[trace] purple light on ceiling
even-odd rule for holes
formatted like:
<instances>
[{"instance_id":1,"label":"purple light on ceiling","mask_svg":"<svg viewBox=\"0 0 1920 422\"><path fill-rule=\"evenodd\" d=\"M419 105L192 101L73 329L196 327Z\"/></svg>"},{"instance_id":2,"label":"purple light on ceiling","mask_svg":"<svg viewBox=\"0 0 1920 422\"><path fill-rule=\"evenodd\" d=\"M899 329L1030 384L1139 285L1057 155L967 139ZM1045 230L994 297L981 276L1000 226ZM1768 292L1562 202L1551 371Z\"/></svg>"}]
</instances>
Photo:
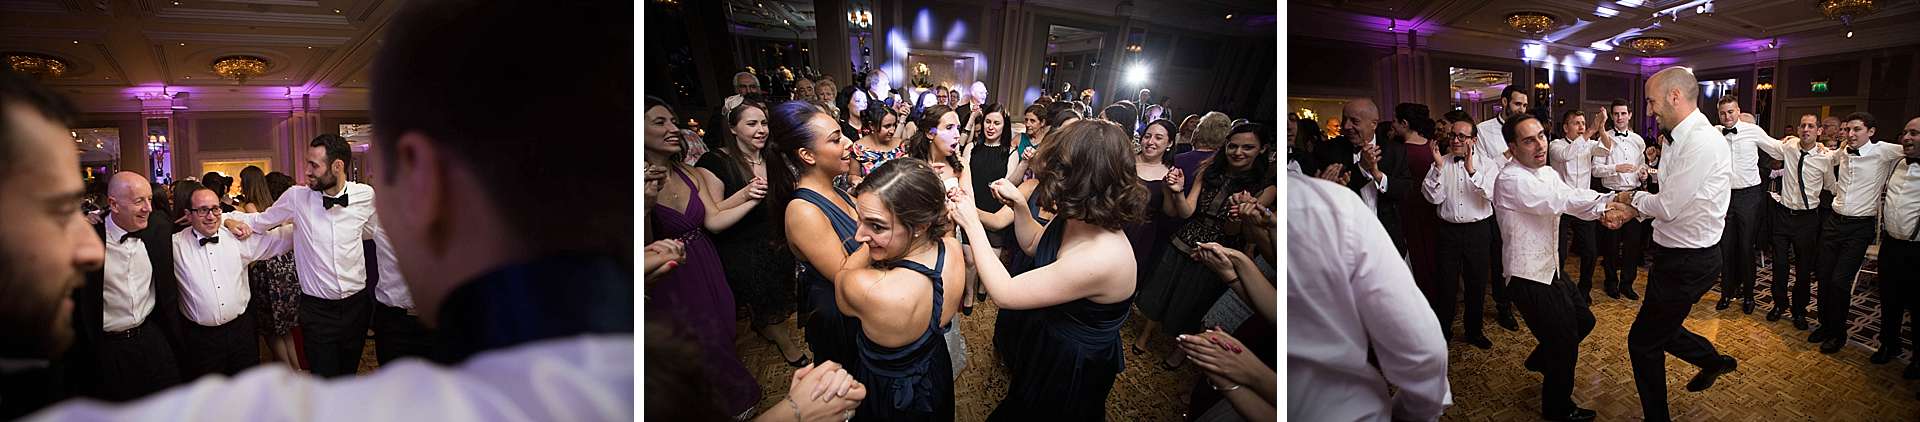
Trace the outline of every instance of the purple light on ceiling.
<instances>
[{"instance_id":1,"label":"purple light on ceiling","mask_svg":"<svg viewBox=\"0 0 1920 422\"><path fill-rule=\"evenodd\" d=\"M933 21L930 10L923 8L917 12L913 27L915 41L919 43L926 43L931 42Z\"/></svg>"},{"instance_id":2,"label":"purple light on ceiling","mask_svg":"<svg viewBox=\"0 0 1920 422\"><path fill-rule=\"evenodd\" d=\"M967 29L964 22L956 20L950 27L945 37L943 44L943 48L947 50L953 50L960 40L965 36Z\"/></svg>"}]
</instances>

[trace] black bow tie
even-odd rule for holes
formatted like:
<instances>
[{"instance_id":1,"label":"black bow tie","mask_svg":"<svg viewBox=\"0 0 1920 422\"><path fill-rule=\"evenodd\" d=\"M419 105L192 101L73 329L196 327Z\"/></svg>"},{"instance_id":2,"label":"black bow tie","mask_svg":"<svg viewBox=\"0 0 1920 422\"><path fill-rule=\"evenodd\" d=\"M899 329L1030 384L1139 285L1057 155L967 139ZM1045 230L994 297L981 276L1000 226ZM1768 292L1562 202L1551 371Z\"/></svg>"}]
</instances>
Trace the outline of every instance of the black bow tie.
<instances>
[{"instance_id":1,"label":"black bow tie","mask_svg":"<svg viewBox=\"0 0 1920 422\"><path fill-rule=\"evenodd\" d=\"M1629 132L1614 132L1615 136L1624 138L1629 136Z\"/></svg>"},{"instance_id":2,"label":"black bow tie","mask_svg":"<svg viewBox=\"0 0 1920 422\"><path fill-rule=\"evenodd\" d=\"M1738 131L1732 127L1725 127L1720 131L1725 135L1733 135Z\"/></svg>"},{"instance_id":3,"label":"black bow tie","mask_svg":"<svg viewBox=\"0 0 1920 422\"><path fill-rule=\"evenodd\" d=\"M1853 147L1848 147L1846 150L1849 155L1856 156L1860 156L1860 152L1859 148Z\"/></svg>"},{"instance_id":4,"label":"black bow tie","mask_svg":"<svg viewBox=\"0 0 1920 422\"><path fill-rule=\"evenodd\" d=\"M216 244L219 243L220 239L217 235L213 237L208 237L199 239L199 245L204 246L210 243Z\"/></svg>"},{"instance_id":5,"label":"black bow tie","mask_svg":"<svg viewBox=\"0 0 1920 422\"><path fill-rule=\"evenodd\" d=\"M1462 162L1466 159L1462 156L1454 156L1453 158L1452 156L1452 161L1457 163Z\"/></svg>"},{"instance_id":6,"label":"black bow tie","mask_svg":"<svg viewBox=\"0 0 1920 422\"><path fill-rule=\"evenodd\" d=\"M344 207L349 205L349 195L343 192L338 198L330 198L323 196L322 199L323 210L338 206Z\"/></svg>"},{"instance_id":7,"label":"black bow tie","mask_svg":"<svg viewBox=\"0 0 1920 422\"><path fill-rule=\"evenodd\" d=\"M147 229L140 229L142 230L133 231L125 233L119 240L118 243L125 243L127 240L132 239L142 238L147 231Z\"/></svg>"}]
</instances>

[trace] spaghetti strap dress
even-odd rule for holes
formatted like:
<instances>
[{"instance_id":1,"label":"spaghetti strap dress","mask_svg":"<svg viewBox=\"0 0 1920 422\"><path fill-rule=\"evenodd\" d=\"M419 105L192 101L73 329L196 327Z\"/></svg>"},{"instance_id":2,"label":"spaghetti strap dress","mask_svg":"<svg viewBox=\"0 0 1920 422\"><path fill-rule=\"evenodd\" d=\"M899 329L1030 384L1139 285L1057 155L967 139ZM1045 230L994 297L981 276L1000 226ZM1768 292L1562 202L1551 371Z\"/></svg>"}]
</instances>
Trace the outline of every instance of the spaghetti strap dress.
<instances>
[{"instance_id":1,"label":"spaghetti strap dress","mask_svg":"<svg viewBox=\"0 0 1920 422\"><path fill-rule=\"evenodd\" d=\"M1012 357L1023 353L1025 349L1021 346L1020 341L1024 335L1031 310L1021 310L1000 308L994 324L993 342L1003 365L1008 367L1010 372L1017 372L1021 369L1015 367ZM1008 248L1010 254L1007 267L1010 277L1019 275L1035 267L1033 257L1026 254L1022 248L1017 245L1017 236L1011 236L1015 244ZM1050 220L1041 217L1035 196L1029 196L1027 201L1031 216L1037 223L1043 226L1047 225ZM1014 231L1009 227L1008 232Z\"/></svg>"},{"instance_id":2,"label":"spaghetti strap dress","mask_svg":"<svg viewBox=\"0 0 1920 422\"><path fill-rule=\"evenodd\" d=\"M903 260L894 265L920 273L931 281L933 306L926 330L914 341L901 347L888 347L872 343L863 332L857 333L856 342L862 368L857 378L868 388L869 394L855 413L854 420L887 421L952 421L954 412L954 380L951 356L939 323L944 308L944 287L941 275L944 268L945 246L941 241L936 265L931 270L919 263Z\"/></svg>"},{"instance_id":3,"label":"spaghetti strap dress","mask_svg":"<svg viewBox=\"0 0 1920 422\"><path fill-rule=\"evenodd\" d=\"M1128 316L1132 297L1106 305L1083 298L1053 306L1031 310L1024 337L1016 340L1022 347L1021 353L1008 357L1020 371L1012 373L1008 394L989 417L988 421L1013 421L1042 420L1050 422L1104 420L1109 393L1124 367L1123 348L1119 331ZM1034 263L1036 268L1056 261L1067 223L1049 226L1036 248Z\"/></svg>"},{"instance_id":4,"label":"spaghetti strap dress","mask_svg":"<svg viewBox=\"0 0 1920 422\"><path fill-rule=\"evenodd\" d=\"M858 321L847 317L840 312L835 301L834 284L804 259L797 259L798 277L805 295L799 306L799 312L805 316L805 339L814 355L814 362L831 361L840 363L852 372L854 359L854 335L860 331ZM795 196L816 206L826 215L844 251L850 255L860 245L854 238L857 227L856 221L826 197L810 189L802 188L795 191ZM837 194L850 205L853 201L843 192L836 190Z\"/></svg>"}]
</instances>

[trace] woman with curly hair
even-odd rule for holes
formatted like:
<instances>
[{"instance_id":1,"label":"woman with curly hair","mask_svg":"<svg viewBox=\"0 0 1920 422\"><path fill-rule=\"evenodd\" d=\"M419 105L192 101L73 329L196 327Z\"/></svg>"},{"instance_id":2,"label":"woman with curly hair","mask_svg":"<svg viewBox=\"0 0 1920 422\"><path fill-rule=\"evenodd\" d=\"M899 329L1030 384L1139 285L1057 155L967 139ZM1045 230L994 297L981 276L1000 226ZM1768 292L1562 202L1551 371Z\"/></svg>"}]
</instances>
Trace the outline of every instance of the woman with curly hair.
<instances>
[{"instance_id":1,"label":"woman with curly hair","mask_svg":"<svg viewBox=\"0 0 1920 422\"><path fill-rule=\"evenodd\" d=\"M1095 420L1104 418L1107 398L1124 363L1119 330L1127 317L1134 292L1136 274L1129 241L1122 228L1143 221L1147 196L1135 173L1132 141L1123 127L1108 121L1085 120L1062 126L1032 159L1037 181L1034 204L1056 214L1045 227L1029 219L1017 219L1017 232L1040 231L1041 235L1031 241L1021 235L1021 247L1032 252L1035 268L1014 277L995 259L974 260L982 283L1001 308L1031 310L1021 354L1010 356L1011 388L988 420ZM972 239L987 237L971 196L965 189L950 189L951 216ZM1023 214L1029 212L1027 199L1008 181L995 181L992 193L1004 204ZM993 253L990 244L976 241L969 246L977 257Z\"/></svg>"}]
</instances>

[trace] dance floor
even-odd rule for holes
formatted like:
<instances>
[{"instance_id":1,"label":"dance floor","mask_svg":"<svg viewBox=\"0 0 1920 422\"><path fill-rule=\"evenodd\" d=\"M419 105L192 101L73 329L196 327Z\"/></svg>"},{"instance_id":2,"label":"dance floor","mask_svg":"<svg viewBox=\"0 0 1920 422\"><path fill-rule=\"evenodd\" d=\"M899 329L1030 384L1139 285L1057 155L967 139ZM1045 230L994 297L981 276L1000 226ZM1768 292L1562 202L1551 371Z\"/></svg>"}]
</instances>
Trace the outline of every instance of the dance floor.
<instances>
[{"instance_id":1,"label":"dance floor","mask_svg":"<svg viewBox=\"0 0 1920 422\"><path fill-rule=\"evenodd\" d=\"M1889 364L1873 365L1867 359L1880 346L1874 335L1878 328L1877 281L1864 274L1856 285L1847 347L1832 355L1820 354L1817 344L1805 342L1808 332L1794 329L1789 318L1769 323L1764 317L1771 304L1768 288L1770 270L1761 268L1754 314L1741 314L1738 303L1723 312L1712 309L1720 294L1717 288L1707 293L1692 311L1684 326L1712 341L1721 352L1739 359L1739 369L1720 378L1711 389L1697 393L1685 392L1684 385L1699 369L1669 355L1667 359L1668 397L1674 420L1811 421L1920 421L1920 381L1903 380L1899 375L1912 355L1911 349ZM1519 364L1537 343L1522 322L1519 332L1499 328L1488 311L1486 331L1495 347L1485 351L1457 341L1450 344L1450 379L1455 403L1441 420L1456 421L1538 420L1541 375L1524 370ZM1598 411L1599 420L1642 420L1627 353L1626 336L1640 302L1606 297L1596 284L1592 309L1598 324L1582 344L1573 398L1578 405ZM1644 265L1635 291L1644 293L1647 278ZM1569 259L1565 271L1577 271L1577 260Z\"/></svg>"},{"instance_id":2,"label":"dance floor","mask_svg":"<svg viewBox=\"0 0 1920 422\"><path fill-rule=\"evenodd\" d=\"M1183 420L1189 393L1201 375L1190 363L1170 372L1158 366L1171 347L1171 341L1154 343L1145 353L1127 352L1125 367L1108 398L1107 421L1164 421ZM1006 395L1010 376L995 358L991 339L997 310L990 301L977 305L972 316L961 315L958 321L968 349L968 364L956 380L956 421L984 421L999 401ZM737 326L736 346L747 368L759 381L764 393L757 409L768 409L784 396L794 369L784 363L776 346L749 329L746 320L742 319ZM1123 329L1123 339L1130 344L1142 321L1139 313L1134 312ZM795 345L806 347L795 329ZM784 324L793 329L794 320L790 319Z\"/></svg>"}]
</instances>

